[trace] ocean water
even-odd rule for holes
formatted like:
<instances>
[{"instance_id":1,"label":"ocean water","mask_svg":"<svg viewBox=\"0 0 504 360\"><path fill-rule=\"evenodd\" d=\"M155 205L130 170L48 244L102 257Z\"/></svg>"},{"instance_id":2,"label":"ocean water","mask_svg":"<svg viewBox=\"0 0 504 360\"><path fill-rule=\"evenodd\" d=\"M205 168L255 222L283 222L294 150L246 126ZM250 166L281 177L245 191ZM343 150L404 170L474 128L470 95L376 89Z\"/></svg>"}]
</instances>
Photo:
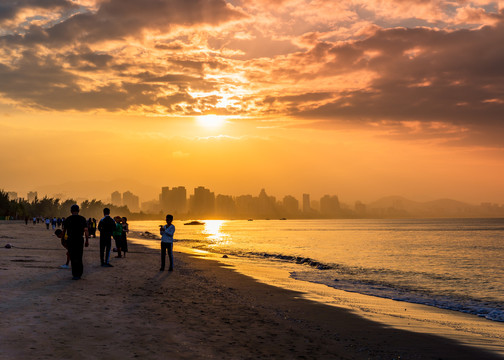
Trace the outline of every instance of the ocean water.
<instances>
[{"instance_id":1,"label":"ocean water","mask_svg":"<svg viewBox=\"0 0 504 360\"><path fill-rule=\"evenodd\" d=\"M290 276L298 281L311 282L346 291L396 300L427 305L471 314L495 321L504 322L504 219L441 219L399 220L338 219L334 220L203 220L205 225L187 225L175 220L177 245L238 257L260 259L264 265L282 262L290 264ZM158 234L159 221L133 221L129 226L133 230Z\"/></svg>"}]
</instances>

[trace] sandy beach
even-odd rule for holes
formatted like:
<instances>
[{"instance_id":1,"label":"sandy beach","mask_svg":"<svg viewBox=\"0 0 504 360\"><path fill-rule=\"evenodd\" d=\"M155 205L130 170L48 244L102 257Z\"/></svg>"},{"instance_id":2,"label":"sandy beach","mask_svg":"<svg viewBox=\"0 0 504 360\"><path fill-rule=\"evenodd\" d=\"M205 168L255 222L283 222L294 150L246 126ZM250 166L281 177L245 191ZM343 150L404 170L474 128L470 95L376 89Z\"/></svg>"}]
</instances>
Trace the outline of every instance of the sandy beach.
<instances>
[{"instance_id":1,"label":"sandy beach","mask_svg":"<svg viewBox=\"0 0 504 360\"><path fill-rule=\"evenodd\" d=\"M90 247L84 250L84 273L82 281L71 281L71 271L58 268L65 260L65 251L51 230L46 230L43 224L34 225L17 222L0 222L0 264L1 302L0 359L7 359L126 359L133 358L156 359L503 359L497 354L464 345L440 336L421 334L393 328L365 319L342 308L320 304L300 297L298 293L260 283L216 261L209 261L175 250L175 272L159 272L159 251L131 243L127 259L112 259L113 268L100 268L97 239L90 239ZM8 242L14 246L9 249L4 247Z\"/></svg>"}]
</instances>

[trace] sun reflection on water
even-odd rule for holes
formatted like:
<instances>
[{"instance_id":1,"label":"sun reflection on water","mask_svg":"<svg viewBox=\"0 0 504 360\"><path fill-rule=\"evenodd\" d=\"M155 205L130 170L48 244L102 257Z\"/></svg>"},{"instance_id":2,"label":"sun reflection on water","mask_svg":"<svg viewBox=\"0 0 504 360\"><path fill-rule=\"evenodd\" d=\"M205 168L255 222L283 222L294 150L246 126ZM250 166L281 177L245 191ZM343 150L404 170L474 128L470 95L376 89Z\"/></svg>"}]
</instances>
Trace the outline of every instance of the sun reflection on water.
<instances>
[{"instance_id":1,"label":"sun reflection on water","mask_svg":"<svg viewBox=\"0 0 504 360\"><path fill-rule=\"evenodd\" d=\"M227 222L224 220L205 220L205 226L203 230L203 234L205 234L208 240L212 241L215 245L219 245L224 243L228 241L229 235L221 231L222 226Z\"/></svg>"}]
</instances>

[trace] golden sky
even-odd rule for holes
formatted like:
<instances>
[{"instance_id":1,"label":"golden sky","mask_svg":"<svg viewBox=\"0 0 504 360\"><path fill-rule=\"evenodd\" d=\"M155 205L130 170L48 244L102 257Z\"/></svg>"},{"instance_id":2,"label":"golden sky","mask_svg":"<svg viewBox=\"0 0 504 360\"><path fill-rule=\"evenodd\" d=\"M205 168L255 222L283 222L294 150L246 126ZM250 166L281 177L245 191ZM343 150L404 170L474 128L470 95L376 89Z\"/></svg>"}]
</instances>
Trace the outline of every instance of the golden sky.
<instances>
[{"instance_id":1,"label":"golden sky","mask_svg":"<svg viewBox=\"0 0 504 360\"><path fill-rule=\"evenodd\" d=\"M27 191L104 199L114 190L134 192L144 201L156 198L161 186L205 187L226 195L258 194L261 188L278 197L310 193L315 199L327 194L338 195L342 202L371 201L386 195L401 195L417 201L450 198L475 203L485 201L504 202L504 2L482 0L466 1L423 0L235 0L3 0L0 13L0 188L25 196Z\"/></svg>"}]
</instances>

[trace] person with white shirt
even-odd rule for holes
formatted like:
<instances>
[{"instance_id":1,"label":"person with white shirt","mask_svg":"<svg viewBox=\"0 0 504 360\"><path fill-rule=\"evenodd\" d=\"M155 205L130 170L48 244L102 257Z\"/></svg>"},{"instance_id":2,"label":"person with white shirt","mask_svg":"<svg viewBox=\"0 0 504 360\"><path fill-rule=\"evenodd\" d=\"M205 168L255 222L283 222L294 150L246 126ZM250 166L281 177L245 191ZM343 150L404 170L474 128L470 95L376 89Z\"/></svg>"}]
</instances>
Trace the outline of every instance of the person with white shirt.
<instances>
[{"instance_id":1,"label":"person with white shirt","mask_svg":"<svg viewBox=\"0 0 504 360\"><path fill-rule=\"evenodd\" d=\"M166 225L160 225L161 245L161 266L160 271L164 271L165 267L166 252L168 252L169 259L170 261L170 265L168 271L173 271L173 236L175 232L175 228L172 223L173 219L172 215L168 214L166 217Z\"/></svg>"}]
</instances>

